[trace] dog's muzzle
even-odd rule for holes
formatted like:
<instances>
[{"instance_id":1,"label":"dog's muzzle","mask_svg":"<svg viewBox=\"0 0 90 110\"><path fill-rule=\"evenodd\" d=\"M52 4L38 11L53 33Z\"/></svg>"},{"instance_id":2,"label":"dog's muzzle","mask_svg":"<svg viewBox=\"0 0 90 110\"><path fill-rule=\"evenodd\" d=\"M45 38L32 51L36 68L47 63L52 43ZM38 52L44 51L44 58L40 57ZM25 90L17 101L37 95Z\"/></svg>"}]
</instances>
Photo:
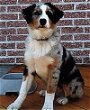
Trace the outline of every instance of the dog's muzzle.
<instances>
[{"instance_id":1,"label":"dog's muzzle","mask_svg":"<svg viewBox=\"0 0 90 110\"><path fill-rule=\"evenodd\" d=\"M39 20L40 26L41 27L43 28L43 26L44 28L47 22L46 19L43 18Z\"/></svg>"},{"instance_id":2,"label":"dog's muzzle","mask_svg":"<svg viewBox=\"0 0 90 110\"><path fill-rule=\"evenodd\" d=\"M40 25L45 25L47 21L45 20L47 19L40 19Z\"/></svg>"}]
</instances>

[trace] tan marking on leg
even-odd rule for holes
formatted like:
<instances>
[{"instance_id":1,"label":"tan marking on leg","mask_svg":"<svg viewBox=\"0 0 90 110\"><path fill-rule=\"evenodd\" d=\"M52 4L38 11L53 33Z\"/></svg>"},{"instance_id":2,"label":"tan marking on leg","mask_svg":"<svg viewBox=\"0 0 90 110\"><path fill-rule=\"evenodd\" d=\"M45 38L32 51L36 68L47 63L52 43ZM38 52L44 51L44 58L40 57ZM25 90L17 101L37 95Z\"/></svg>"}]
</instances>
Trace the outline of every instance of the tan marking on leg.
<instances>
[{"instance_id":1,"label":"tan marking on leg","mask_svg":"<svg viewBox=\"0 0 90 110\"><path fill-rule=\"evenodd\" d=\"M27 67L28 71L28 75L23 77L23 80L27 80L26 79L29 75L30 73L32 75L33 72L35 72L35 63L33 58L31 59L25 60L25 64Z\"/></svg>"},{"instance_id":2,"label":"tan marking on leg","mask_svg":"<svg viewBox=\"0 0 90 110\"><path fill-rule=\"evenodd\" d=\"M51 63L48 67L49 70L48 79L47 92L50 93L54 93L56 91L59 78L59 70L57 70L57 68L59 63L57 58L54 58L54 62L51 66Z\"/></svg>"},{"instance_id":3,"label":"tan marking on leg","mask_svg":"<svg viewBox=\"0 0 90 110\"><path fill-rule=\"evenodd\" d=\"M70 90L68 86L69 85L63 85L63 89L65 94L65 98L66 97L70 95Z\"/></svg>"},{"instance_id":4,"label":"tan marking on leg","mask_svg":"<svg viewBox=\"0 0 90 110\"><path fill-rule=\"evenodd\" d=\"M25 63L27 66L28 72L31 73L35 71L35 63L34 58L30 59L29 59L25 61Z\"/></svg>"},{"instance_id":5,"label":"tan marking on leg","mask_svg":"<svg viewBox=\"0 0 90 110\"><path fill-rule=\"evenodd\" d=\"M56 79L53 78L53 73L52 73L48 75L49 79L48 79L47 92L50 93L54 93L56 91L58 82L58 78Z\"/></svg>"}]
</instances>

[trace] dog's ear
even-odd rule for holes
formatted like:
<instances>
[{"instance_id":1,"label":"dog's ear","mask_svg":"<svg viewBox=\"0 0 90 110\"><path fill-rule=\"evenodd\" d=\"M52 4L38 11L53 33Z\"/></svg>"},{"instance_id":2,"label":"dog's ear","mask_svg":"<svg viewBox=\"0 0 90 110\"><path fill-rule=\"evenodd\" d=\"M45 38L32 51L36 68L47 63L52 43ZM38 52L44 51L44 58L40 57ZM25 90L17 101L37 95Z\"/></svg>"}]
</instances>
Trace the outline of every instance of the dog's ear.
<instances>
[{"instance_id":1,"label":"dog's ear","mask_svg":"<svg viewBox=\"0 0 90 110\"><path fill-rule=\"evenodd\" d=\"M30 23L32 20L32 15L34 10L36 6L36 4L34 4L24 9L22 9L22 12L23 16L27 22L28 23Z\"/></svg>"},{"instance_id":2,"label":"dog's ear","mask_svg":"<svg viewBox=\"0 0 90 110\"><path fill-rule=\"evenodd\" d=\"M56 6L50 3L44 3L47 5L51 8L52 12L52 13L47 12L47 13L49 17L52 21L53 23L57 23L59 20L59 19L63 17L64 13L64 12L59 10Z\"/></svg>"}]
</instances>

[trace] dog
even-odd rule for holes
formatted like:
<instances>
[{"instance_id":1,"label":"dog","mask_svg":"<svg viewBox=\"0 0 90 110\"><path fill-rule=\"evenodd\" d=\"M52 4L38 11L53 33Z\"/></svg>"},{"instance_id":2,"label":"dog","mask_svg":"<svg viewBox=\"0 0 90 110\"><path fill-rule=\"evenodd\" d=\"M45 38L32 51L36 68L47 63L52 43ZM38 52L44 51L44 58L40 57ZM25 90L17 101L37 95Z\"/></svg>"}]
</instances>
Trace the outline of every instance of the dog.
<instances>
[{"instance_id":1,"label":"dog","mask_svg":"<svg viewBox=\"0 0 90 110\"><path fill-rule=\"evenodd\" d=\"M84 81L81 75L79 70L76 66L75 61L71 54L61 45L60 41L60 37L59 33L56 28L57 26L57 22L63 17L64 13L64 12L59 10L56 6L50 3L40 3L38 4L34 4L22 10L22 13L27 23L28 29L29 34L26 40L26 46L24 58L25 62L25 66L26 65L24 70L23 79L19 95L15 101L10 105L8 106L8 110L18 110L21 106L22 105L31 86L35 76L37 75L44 80L47 85L47 88L45 92L45 99L44 104L42 108L42 110L54 110L53 103L55 96L56 91L57 93L57 88L62 88L63 94L63 95L58 98L57 97L57 102L63 105L67 103L69 101L69 97L74 98L80 98L82 97L84 92L83 88L84 84Z\"/></svg>"}]
</instances>

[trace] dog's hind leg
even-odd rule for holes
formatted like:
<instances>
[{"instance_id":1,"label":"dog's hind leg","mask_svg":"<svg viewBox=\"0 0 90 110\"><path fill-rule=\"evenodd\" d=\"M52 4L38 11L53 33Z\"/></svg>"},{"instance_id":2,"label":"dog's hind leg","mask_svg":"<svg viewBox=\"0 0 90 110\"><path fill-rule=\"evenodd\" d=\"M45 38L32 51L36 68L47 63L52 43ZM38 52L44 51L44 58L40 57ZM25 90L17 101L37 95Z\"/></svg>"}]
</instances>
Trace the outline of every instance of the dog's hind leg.
<instances>
[{"instance_id":1,"label":"dog's hind leg","mask_svg":"<svg viewBox=\"0 0 90 110\"><path fill-rule=\"evenodd\" d=\"M32 82L34 78L34 77L30 72L29 70L29 72L26 70L25 69L24 73L24 75L26 74L28 75L23 77L22 85L21 83L21 88L19 94L19 95L15 101L10 105L8 106L7 110L18 110L21 106L24 101L29 90L32 84ZM29 73L25 73L25 72L27 72Z\"/></svg>"},{"instance_id":2,"label":"dog's hind leg","mask_svg":"<svg viewBox=\"0 0 90 110\"><path fill-rule=\"evenodd\" d=\"M58 97L56 101L61 105L64 105L68 103L68 98L66 97L59 97L59 99Z\"/></svg>"}]
</instances>

